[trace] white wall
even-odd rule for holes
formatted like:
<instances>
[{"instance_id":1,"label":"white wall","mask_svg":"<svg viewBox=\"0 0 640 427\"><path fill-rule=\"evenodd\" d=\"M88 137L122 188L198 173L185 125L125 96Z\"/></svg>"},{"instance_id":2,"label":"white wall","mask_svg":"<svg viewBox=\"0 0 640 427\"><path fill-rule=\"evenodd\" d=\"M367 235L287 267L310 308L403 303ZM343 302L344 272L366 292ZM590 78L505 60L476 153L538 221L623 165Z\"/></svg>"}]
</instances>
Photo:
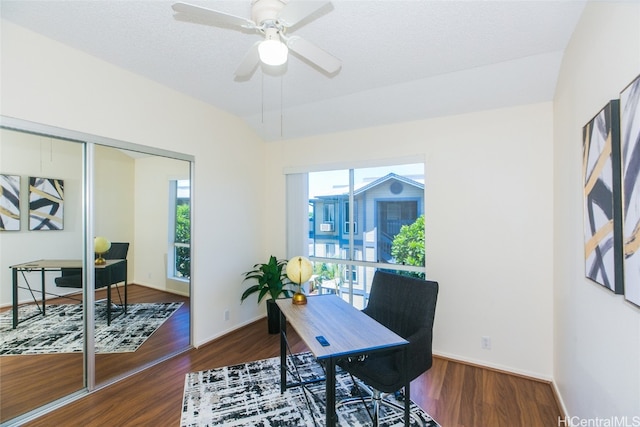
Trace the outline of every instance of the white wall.
<instances>
[{"instance_id":1,"label":"white wall","mask_svg":"<svg viewBox=\"0 0 640 427\"><path fill-rule=\"evenodd\" d=\"M555 326L554 377L569 415L582 418L636 416L640 417L640 309L626 302L623 296L618 296L585 278L584 259L582 189L582 127L612 99L619 99L619 92L640 73L640 2L595 2L588 4L565 54L557 87L554 108L554 307Z\"/></svg>"},{"instance_id":2,"label":"white wall","mask_svg":"<svg viewBox=\"0 0 640 427\"><path fill-rule=\"evenodd\" d=\"M8 22L1 21L1 99L0 111L2 115L158 148L181 152L195 156L193 261L194 266L192 304L194 315L194 342L198 345L259 316L265 309L254 304L240 304L242 272L266 255L261 237L262 223L257 219L266 199L259 184L267 164L263 160L264 144L241 120L207 105ZM225 308L232 314L229 321L222 320Z\"/></svg>"},{"instance_id":3,"label":"white wall","mask_svg":"<svg viewBox=\"0 0 640 427\"><path fill-rule=\"evenodd\" d=\"M12 273L8 266L43 259L81 259L83 243L82 226L82 145L77 143L2 129L0 133L0 173L20 176L21 180L20 202L21 218L21 229L17 231L0 231L0 306L10 306L12 301ZM29 231L29 176L36 177L62 179L64 183L64 207L63 230L47 231ZM76 292L78 290L57 288L53 280L58 274L46 274L46 291L61 294ZM40 289L41 278L39 273L26 273L26 277L35 289ZM20 302L34 301L27 290L21 289L18 294ZM20 286L25 284L20 277Z\"/></svg>"},{"instance_id":4,"label":"white wall","mask_svg":"<svg viewBox=\"0 0 640 427\"><path fill-rule=\"evenodd\" d=\"M113 242L127 242L131 244L134 240L135 221L134 216L135 199L134 184L135 163L133 158L116 149L96 145L94 162L95 168L95 187L94 198L95 226L94 235L104 237ZM134 276L136 261L130 246L127 256L127 271L128 283L132 282Z\"/></svg>"},{"instance_id":5,"label":"white wall","mask_svg":"<svg viewBox=\"0 0 640 427\"><path fill-rule=\"evenodd\" d=\"M550 103L526 106L402 124L288 141L269 143L268 161L271 165L265 187L274 203L264 213L270 231L266 238L275 253L284 253L285 218L284 169L317 168L322 165L421 156L426 159L426 202L427 268L429 278L440 282L440 292L436 316L434 350L440 354L545 378L551 378L553 325L552 300L552 110ZM492 350L481 350L481 336L491 336Z\"/></svg>"},{"instance_id":6,"label":"white wall","mask_svg":"<svg viewBox=\"0 0 640 427\"><path fill-rule=\"evenodd\" d=\"M136 226L134 242L145 242L144 246L132 248L135 255L136 263L134 282L140 284L162 290L173 290L176 286L167 279L167 258L169 247L167 232L169 228L169 214L171 213L169 199L169 189L170 181L180 179L190 179L189 162L161 157L151 156L137 159L135 171L135 222ZM188 287L184 286L183 294L188 293Z\"/></svg>"}]
</instances>

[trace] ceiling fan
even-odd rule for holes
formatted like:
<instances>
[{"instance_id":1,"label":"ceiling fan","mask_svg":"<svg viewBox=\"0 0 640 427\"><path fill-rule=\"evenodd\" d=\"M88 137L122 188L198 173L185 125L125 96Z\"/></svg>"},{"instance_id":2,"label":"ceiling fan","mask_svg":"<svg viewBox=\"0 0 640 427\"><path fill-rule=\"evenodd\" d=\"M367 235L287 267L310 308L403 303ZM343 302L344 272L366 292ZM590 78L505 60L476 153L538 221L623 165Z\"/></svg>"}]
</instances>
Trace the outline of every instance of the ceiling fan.
<instances>
[{"instance_id":1,"label":"ceiling fan","mask_svg":"<svg viewBox=\"0 0 640 427\"><path fill-rule=\"evenodd\" d=\"M288 36L287 31L296 25L301 23L322 8L331 3L327 1L281 0L252 0L252 19L245 18L206 8L182 2L175 3L172 7L175 12L174 17L177 20L258 33L264 35L264 40L256 42L249 50L237 68L235 74L237 78L247 78L251 76L260 62L272 66L280 66L287 62L289 50L323 70L330 75L338 72L341 67L341 61L312 43L296 35Z\"/></svg>"}]
</instances>

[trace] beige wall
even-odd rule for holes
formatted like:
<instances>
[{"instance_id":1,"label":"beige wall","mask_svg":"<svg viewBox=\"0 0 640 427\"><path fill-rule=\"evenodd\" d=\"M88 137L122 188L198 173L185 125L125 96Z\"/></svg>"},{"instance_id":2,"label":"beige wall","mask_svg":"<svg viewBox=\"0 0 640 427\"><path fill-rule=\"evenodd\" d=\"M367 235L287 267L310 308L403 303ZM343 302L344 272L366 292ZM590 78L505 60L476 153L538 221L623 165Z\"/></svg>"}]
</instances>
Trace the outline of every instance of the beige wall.
<instances>
[{"instance_id":1,"label":"beige wall","mask_svg":"<svg viewBox=\"0 0 640 427\"><path fill-rule=\"evenodd\" d=\"M179 285L167 278L167 255L170 248L166 232L169 228L169 190L170 180L189 179L189 162L153 156L140 158L135 161L136 166L135 171L135 242L145 242L145 246L132 248L136 258L136 268L134 282L158 289L175 292L178 288L182 294L188 294L188 287Z\"/></svg>"},{"instance_id":2,"label":"beige wall","mask_svg":"<svg viewBox=\"0 0 640 427\"><path fill-rule=\"evenodd\" d=\"M612 99L617 99L621 90L640 73L640 2L594 2L588 4L565 54L558 83L554 105L554 324L554 377L569 414L580 418L636 416L640 417L640 309L626 302L623 296L618 296L585 278L583 230L582 165L582 127Z\"/></svg>"},{"instance_id":3,"label":"beige wall","mask_svg":"<svg viewBox=\"0 0 640 427\"><path fill-rule=\"evenodd\" d=\"M265 207L263 190L260 185L267 164L263 160L264 144L241 120L212 107L3 20L1 30L1 96L0 113L5 116L158 148L186 153L195 157L193 263L195 267L193 282L194 341L197 346L261 315L265 309L254 304L240 304L241 287L241 273L267 254L263 242L259 207ZM230 320L224 321L224 309L230 309ZM0 286L5 287L5 276L0 276L3 282Z\"/></svg>"},{"instance_id":4,"label":"beige wall","mask_svg":"<svg viewBox=\"0 0 640 427\"><path fill-rule=\"evenodd\" d=\"M0 173L20 176L21 180L20 206L21 210L21 229L17 231L0 231L0 306L10 306L12 301L12 273L8 266L43 259L82 259L82 229L82 145L78 143L2 129L0 133ZM64 207L63 230L49 231L29 231L29 177L36 177L62 179L64 183ZM55 275L51 274L46 277L47 291L63 294L77 290L56 288L54 281ZM30 294L27 290L19 290L19 302L33 301ZM39 286L40 274L27 272L27 277L34 286Z\"/></svg>"},{"instance_id":5,"label":"beige wall","mask_svg":"<svg viewBox=\"0 0 640 427\"><path fill-rule=\"evenodd\" d=\"M284 253L285 215L284 170L316 169L335 165L382 161L395 158L425 158L427 269L429 278L440 282L440 293L436 315L434 349L439 354L550 379L552 372L552 161L552 109L550 103L539 104L320 136L311 138L270 143L268 162L272 165L265 185L274 203L264 214L269 227L268 241L272 243L273 253ZM491 336L492 350L481 350L481 336Z\"/></svg>"},{"instance_id":6,"label":"beige wall","mask_svg":"<svg viewBox=\"0 0 640 427\"><path fill-rule=\"evenodd\" d=\"M118 150L101 146L96 146L95 155L95 186L96 190L94 194L95 211L95 236L103 236L114 242L134 242L135 221L134 214L135 210L134 183L135 164L134 159ZM127 255L127 274L129 282L133 281L136 263L134 253L130 249Z\"/></svg>"}]
</instances>

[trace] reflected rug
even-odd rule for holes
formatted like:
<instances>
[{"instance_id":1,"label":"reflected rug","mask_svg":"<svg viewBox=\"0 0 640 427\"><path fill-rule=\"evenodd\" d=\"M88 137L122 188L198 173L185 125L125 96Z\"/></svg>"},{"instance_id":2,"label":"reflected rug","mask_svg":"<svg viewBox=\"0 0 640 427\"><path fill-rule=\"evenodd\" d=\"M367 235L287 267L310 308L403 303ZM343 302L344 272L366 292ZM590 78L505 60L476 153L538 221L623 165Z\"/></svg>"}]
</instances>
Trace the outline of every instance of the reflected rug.
<instances>
[{"instance_id":1,"label":"reflected rug","mask_svg":"<svg viewBox=\"0 0 640 427\"><path fill-rule=\"evenodd\" d=\"M320 382L306 386L307 392L301 387L294 387L280 394L280 357L275 357L251 362L244 364L190 373L186 375L181 420L181 427L211 426L245 427L254 426L305 426L312 427L325 425L325 382ZM311 354L307 352L288 356L289 381L299 377L290 374L297 371L302 379L316 378L324 375L322 368ZM359 403L338 407L338 425L354 427L372 425L371 418L363 405ZM338 367L336 378L336 401L350 397L353 384L349 375ZM385 427L403 426L403 412L382 407L380 425ZM437 423L419 407L412 402L410 411L423 421L422 425L430 427L440 427ZM419 424L411 417L411 426ZM397 403L402 404L399 397L395 399Z\"/></svg>"},{"instance_id":2,"label":"reflected rug","mask_svg":"<svg viewBox=\"0 0 640 427\"><path fill-rule=\"evenodd\" d=\"M46 316L38 315L20 323L16 329L12 329L12 311L0 313L0 355L18 355L83 352L83 316L81 304L46 305ZM129 304L126 313L120 315L112 320L111 325L107 325L106 304L98 304L95 311L96 323L96 333L95 337L96 353L108 353L135 352L183 303L151 303ZM37 308L32 305L20 307L19 319L28 318Z\"/></svg>"}]
</instances>

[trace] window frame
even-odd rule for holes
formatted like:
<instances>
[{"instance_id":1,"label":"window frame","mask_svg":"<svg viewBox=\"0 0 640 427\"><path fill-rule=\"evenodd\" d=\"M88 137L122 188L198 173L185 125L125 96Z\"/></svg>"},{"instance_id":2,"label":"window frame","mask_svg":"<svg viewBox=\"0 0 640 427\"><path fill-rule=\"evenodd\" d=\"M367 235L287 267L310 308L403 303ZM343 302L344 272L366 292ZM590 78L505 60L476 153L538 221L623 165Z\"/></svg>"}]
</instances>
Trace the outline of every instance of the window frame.
<instances>
[{"instance_id":1,"label":"window frame","mask_svg":"<svg viewBox=\"0 0 640 427\"><path fill-rule=\"evenodd\" d=\"M178 256L178 250L181 248L187 248L191 251L190 238L188 243L176 241L178 222L178 206L181 204L180 201L186 199L189 206L189 215L191 211L191 187L189 179L171 179L169 182L169 211L168 234L167 269L167 278L180 281L190 281L190 275L180 275L177 264ZM187 182L189 197L178 197L180 182Z\"/></svg>"},{"instance_id":2,"label":"window frame","mask_svg":"<svg viewBox=\"0 0 640 427\"><path fill-rule=\"evenodd\" d=\"M423 192L420 196L421 201L418 208L417 217L424 214L426 207L426 165L424 159L411 158L410 161L401 161L393 160L378 162L374 165L368 164L341 165L341 167L323 167L317 166L310 170L285 170L285 174L289 175L296 174L304 175L304 179L309 183L309 174L313 172L337 172L343 170L349 171L349 198L343 202L338 201L339 205L338 211L334 213L334 226L345 227L338 236L348 236L348 244L345 240L335 251L337 257L321 256L315 256L315 250L316 240L320 235L314 233L308 234L308 249L307 254L313 263L334 264L345 270L350 268L354 273L348 283L342 283L341 288L347 286L349 290L346 299L353 305L354 297L354 274L363 283L365 294L365 301L368 294L367 275L373 276L373 272L378 269L397 271L403 273L419 273L426 277L427 259L427 249L425 241L425 266L412 266L375 261L366 261L362 259L364 255L364 247L356 251L355 244L355 237L359 232L364 239L366 230L358 228L356 201L354 197L354 171L374 167L384 167L388 168L401 167L405 165L422 165L422 171L418 181L422 181ZM344 221L348 214L349 219L354 218L354 229L350 230L348 226L350 221ZM309 204L311 199L309 195L309 188L307 186L304 203ZM411 174L401 173L397 176L413 179ZM327 221L323 207L323 222ZM344 213L345 205L349 209L349 213ZM290 237L291 231L287 225L287 232ZM339 213L342 218L335 218L336 213ZM289 199L289 191L286 198ZM336 232L340 231L334 228Z\"/></svg>"}]
</instances>

